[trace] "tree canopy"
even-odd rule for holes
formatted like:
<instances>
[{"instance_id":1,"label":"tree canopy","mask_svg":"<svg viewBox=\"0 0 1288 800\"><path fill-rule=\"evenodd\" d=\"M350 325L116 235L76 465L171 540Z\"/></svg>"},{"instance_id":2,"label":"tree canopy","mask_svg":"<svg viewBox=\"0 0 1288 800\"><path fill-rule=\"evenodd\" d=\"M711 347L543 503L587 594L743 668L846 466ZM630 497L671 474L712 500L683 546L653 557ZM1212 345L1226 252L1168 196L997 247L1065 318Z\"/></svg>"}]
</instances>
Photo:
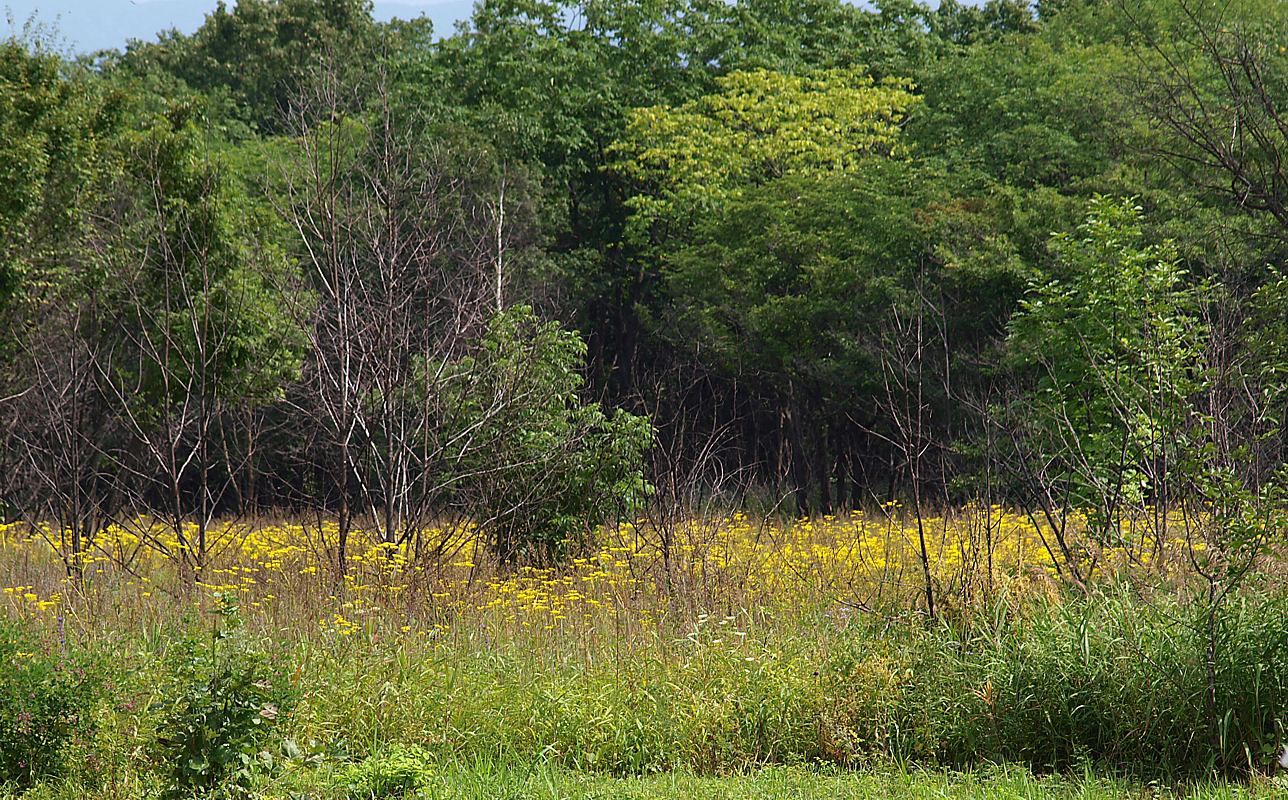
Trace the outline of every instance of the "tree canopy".
<instances>
[{"instance_id":1,"label":"tree canopy","mask_svg":"<svg viewBox=\"0 0 1288 800\"><path fill-rule=\"evenodd\" d=\"M1288 157L1282 3L1258 0L1211 7L1166 0L1126 4L1089 0L850 4L839 0L484 0L457 30L432 32L424 21L377 22L367 0L246 0L214 9L200 29L73 61L20 38L0 44L0 438L0 499L11 509L57 485L82 526L120 507L166 509L177 525L232 509L310 505L339 515L378 514L391 543L417 536L433 515L460 514L466 494L506 521L497 557L551 557L593 524L596 506L623 517L647 499L649 436L672 468L742 476L746 492L793 499L800 513L902 499L950 504L989 490L1044 514L1073 502L1098 508L1107 530L1124 502L1144 506L1217 480L1180 456L1198 452L1254 495L1282 464L1286 330L1278 308L1288 270Z\"/></svg>"}]
</instances>

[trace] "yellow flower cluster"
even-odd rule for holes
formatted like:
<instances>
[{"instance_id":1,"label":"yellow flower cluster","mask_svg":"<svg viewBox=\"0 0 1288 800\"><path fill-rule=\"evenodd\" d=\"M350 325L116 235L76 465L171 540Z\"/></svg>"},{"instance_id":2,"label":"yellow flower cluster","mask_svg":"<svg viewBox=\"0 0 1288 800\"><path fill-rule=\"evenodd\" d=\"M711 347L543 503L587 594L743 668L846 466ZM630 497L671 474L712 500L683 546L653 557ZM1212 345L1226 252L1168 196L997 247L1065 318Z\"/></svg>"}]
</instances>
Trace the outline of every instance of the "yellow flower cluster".
<instances>
[{"instance_id":1,"label":"yellow flower cluster","mask_svg":"<svg viewBox=\"0 0 1288 800\"><path fill-rule=\"evenodd\" d=\"M912 602L927 570L940 587L1011 585L1022 589L1073 568L1084 576L1092 566L1101 571L1148 566L1177 543L1152 519L1126 522L1114 538L1084 536L1086 516L1069 514L1058 537L1052 525L1001 507L970 507L948 514L917 517L895 503L870 511L781 522L737 513L713 519L694 518L664 527L638 522L598 532L600 547L555 568L498 569L487 556L486 533L469 524L446 525L395 537L392 542L370 526L351 530L343 578L338 574L339 531L335 521L221 522L202 531L193 523L172 524L145 518L106 527L71 558L70 536L48 526L0 525L0 548L22 550L28 557L7 562L50 565L39 585L52 586L55 565L82 580L63 578L61 591L38 595L31 584L37 577L0 569L0 581L22 582L3 591L17 613L45 612L92 588L99 575L135 590L139 599L188 596L179 589L186 580L211 598L234 595L243 609L271 609L315 619L319 627L342 637L378 627L366 623L391 614L399 631L411 617L449 621L471 615L538 631L611 621L647 627L668 613L676 596L683 595L694 610L736 603L741 606L843 602L857 598ZM202 533L208 550L198 559L193 549ZM153 592L168 582L169 592Z\"/></svg>"},{"instance_id":2,"label":"yellow flower cluster","mask_svg":"<svg viewBox=\"0 0 1288 800\"><path fill-rule=\"evenodd\" d=\"M0 590L11 602L16 608L43 612L55 609L62 603L62 593L53 593L43 598L34 591L35 586L9 586Z\"/></svg>"}]
</instances>

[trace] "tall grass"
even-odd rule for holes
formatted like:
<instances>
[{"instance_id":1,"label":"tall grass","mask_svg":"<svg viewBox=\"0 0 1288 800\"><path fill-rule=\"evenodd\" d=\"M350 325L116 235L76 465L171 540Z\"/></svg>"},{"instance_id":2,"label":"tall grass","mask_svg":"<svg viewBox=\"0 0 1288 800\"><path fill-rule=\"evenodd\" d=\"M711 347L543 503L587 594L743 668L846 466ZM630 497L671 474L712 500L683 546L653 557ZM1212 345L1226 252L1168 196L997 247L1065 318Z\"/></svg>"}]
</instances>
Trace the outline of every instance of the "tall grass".
<instances>
[{"instance_id":1,"label":"tall grass","mask_svg":"<svg viewBox=\"0 0 1288 800\"><path fill-rule=\"evenodd\" d=\"M1268 770L1284 740L1288 709L1288 595L1268 576L1217 609L1212 627L1185 580L1154 581L1121 572L1076 596L1060 590L1021 540L998 548L999 575L961 577L976 560L962 557L946 521L937 572L949 612L931 621L910 605L917 592L900 570L901 530L890 522L847 528L825 523L752 533L758 544L712 531L709 549L692 551L669 583L655 574L648 549L616 541L564 570L490 574L458 555L431 570L400 555L376 553L338 590L308 553L254 544L258 560L228 560L196 585L180 583L160 565L137 575L109 562L93 565L85 586L64 582L36 539L0 541L0 583L14 590L0 600L51 656L82 650L97 654L110 699L93 707L95 739L72 745L65 776L43 790L64 795L152 796L166 771L154 746L162 708L174 697L184 656L224 618L213 612L237 597L243 646L263 652L299 696L259 774L261 792L289 785L339 793L337 775L380 775L360 766L405 748L433 762L436 776L464 764L528 765L566 784L568 776L740 776L772 766L818 769L976 769L985 764L1016 763L1035 773L1109 773L1128 781L1187 780L1221 774L1242 779ZM460 780L485 782L482 772L465 770ZM498 785L528 785L507 771Z\"/></svg>"},{"instance_id":2,"label":"tall grass","mask_svg":"<svg viewBox=\"0 0 1288 800\"><path fill-rule=\"evenodd\" d=\"M855 619L838 626L830 620L777 617L751 625L712 620L683 637L636 644L624 651L578 652L449 637L440 642L367 646L353 642L309 652L311 687L298 723L303 734L363 754L385 741L412 742L449 756L493 755L617 774L642 774L679 769L722 775L766 764L834 763L853 766L892 761L962 767L988 762L1020 762L1045 772L1091 765L1149 780L1268 768L1288 718L1288 603L1265 597L1244 599L1223 613L1217 696L1220 725L1209 725L1205 671L1206 642L1193 610L1176 601L1147 603L1123 594L1074 603L1036 605L991 627L920 629Z\"/></svg>"},{"instance_id":3,"label":"tall grass","mask_svg":"<svg viewBox=\"0 0 1288 800\"><path fill-rule=\"evenodd\" d=\"M709 620L682 637L637 641L622 649L579 650L575 641L492 640L461 629L409 640L358 635L258 642L292 673L302 696L285 734L329 763L354 763L394 743L418 746L443 762L487 758L623 776L673 771L729 776L772 764L859 767L898 763L970 769L984 763L1019 762L1039 772L1093 769L1142 780L1195 778L1219 770L1242 774L1268 767L1288 712L1288 605L1281 599L1251 597L1231 606L1221 619L1225 640L1218 672L1219 727L1209 728L1205 694L1204 639L1190 609L1174 601L1147 603L1123 593L1076 603L1034 605L991 626L922 628L858 618L847 620L783 615ZM101 774L158 769L135 754L157 722L149 711L173 683L166 660L154 656L167 637L113 641L115 706L99 710L106 732L88 746L106 763Z\"/></svg>"}]
</instances>

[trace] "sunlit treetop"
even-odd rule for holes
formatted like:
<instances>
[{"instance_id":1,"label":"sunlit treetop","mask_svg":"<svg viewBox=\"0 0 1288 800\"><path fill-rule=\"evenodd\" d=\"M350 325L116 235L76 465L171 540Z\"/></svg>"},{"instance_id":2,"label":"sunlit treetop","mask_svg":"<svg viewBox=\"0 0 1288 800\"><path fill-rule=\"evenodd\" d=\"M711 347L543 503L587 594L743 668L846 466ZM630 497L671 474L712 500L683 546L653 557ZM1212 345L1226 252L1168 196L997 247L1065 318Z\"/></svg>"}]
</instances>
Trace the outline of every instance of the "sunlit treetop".
<instances>
[{"instance_id":1,"label":"sunlit treetop","mask_svg":"<svg viewBox=\"0 0 1288 800\"><path fill-rule=\"evenodd\" d=\"M677 106L656 106L631 111L625 134L614 146L616 171L642 184L645 190L629 201L634 213L631 233L642 240L659 223L678 223L737 194L740 189L790 175L853 170L865 156L899 157L907 151L901 140L901 127L920 100L909 81L894 79L876 81L856 68L826 70L799 76L763 70L733 72L716 80L720 91Z\"/></svg>"}]
</instances>

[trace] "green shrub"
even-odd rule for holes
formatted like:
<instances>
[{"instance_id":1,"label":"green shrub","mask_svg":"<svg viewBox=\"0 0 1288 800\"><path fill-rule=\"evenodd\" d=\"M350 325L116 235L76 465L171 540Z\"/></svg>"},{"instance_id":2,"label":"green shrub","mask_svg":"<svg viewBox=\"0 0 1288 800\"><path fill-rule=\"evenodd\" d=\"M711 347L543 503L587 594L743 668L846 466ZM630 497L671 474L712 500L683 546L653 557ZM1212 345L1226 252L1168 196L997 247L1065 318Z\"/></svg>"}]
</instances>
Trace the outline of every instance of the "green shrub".
<instances>
[{"instance_id":1,"label":"green shrub","mask_svg":"<svg viewBox=\"0 0 1288 800\"><path fill-rule=\"evenodd\" d=\"M599 522L632 518L650 490L644 476L644 461L654 436L648 419L619 409L609 415L597 404L582 401L585 343L575 331L563 330L557 323L541 321L528 306L515 306L493 317L477 352L454 366L463 378L448 385L459 394L450 400L456 415L449 428L466 432L475 445L457 463L458 477L453 480L459 502L490 531L490 549L500 564L514 564L522 558L551 564L568 556Z\"/></svg>"},{"instance_id":2,"label":"green shrub","mask_svg":"<svg viewBox=\"0 0 1288 800\"><path fill-rule=\"evenodd\" d=\"M431 753L416 745L396 744L353 765L342 771L334 783L334 789L344 797L354 800L372 800L376 798L390 798L407 796L426 786L433 774Z\"/></svg>"},{"instance_id":3,"label":"green shrub","mask_svg":"<svg viewBox=\"0 0 1288 800\"><path fill-rule=\"evenodd\" d=\"M217 638L210 646L194 648L184 666L187 682L161 725L156 751L168 772L167 788L162 797L171 799L195 796L245 797L250 795L250 783L259 762L258 756L276 735L279 718L290 710L295 698L284 671L263 655Z\"/></svg>"},{"instance_id":4,"label":"green shrub","mask_svg":"<svg viewBox=\"0 0 1288 800\"><path fill-rule=\"evenodd\" d=\"M72 663L46 655L18 629L0 623L0 782L25 787L42 778L57 774L62 770L64 750L74 739L87 737L92 731L94 707L97 701L99 685L88 665Z\"/></svg>"}]
</instances>

